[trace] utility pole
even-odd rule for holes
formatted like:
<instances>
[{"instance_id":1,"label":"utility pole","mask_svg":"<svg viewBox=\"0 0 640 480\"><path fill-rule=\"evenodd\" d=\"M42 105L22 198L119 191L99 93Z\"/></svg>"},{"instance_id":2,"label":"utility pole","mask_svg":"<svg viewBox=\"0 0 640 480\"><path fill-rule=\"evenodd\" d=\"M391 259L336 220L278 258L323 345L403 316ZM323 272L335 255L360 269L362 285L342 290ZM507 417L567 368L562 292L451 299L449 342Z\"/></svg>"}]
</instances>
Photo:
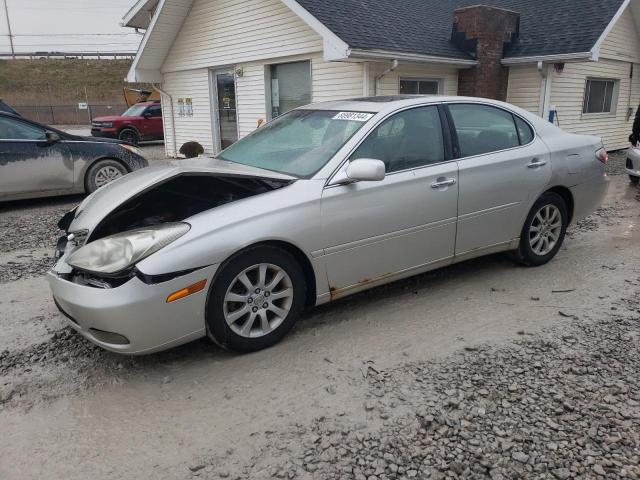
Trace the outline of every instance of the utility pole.
<instances>
[{"instance_id":1,"label":"utility pole","mask_svg":"<svg viewBox=\"0 0 640 480\"><path fill-rule=\"evenodd\" d=\"M11 50L12 58L15 59L15 53L13 41L13 37L11 27L8 10L7 4L7 0L3 0L4 7L6 19L8 30L8 34L10 45Z\"/></svg>"}]
</instances>

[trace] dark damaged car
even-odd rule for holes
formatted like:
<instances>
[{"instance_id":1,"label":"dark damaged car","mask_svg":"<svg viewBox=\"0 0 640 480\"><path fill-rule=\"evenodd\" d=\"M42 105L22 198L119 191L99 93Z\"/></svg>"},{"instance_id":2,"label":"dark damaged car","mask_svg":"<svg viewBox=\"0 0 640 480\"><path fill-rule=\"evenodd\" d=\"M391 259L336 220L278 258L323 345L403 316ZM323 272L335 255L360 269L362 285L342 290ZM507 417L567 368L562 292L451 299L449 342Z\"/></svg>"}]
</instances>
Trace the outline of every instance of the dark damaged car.
<instances>
[{"instance_id":1,"label":"dark damaged car","mask_svg":"<svg viewBox=\"0 0 640 480\"><path fill-rule=\"evenodd\" d=\"M91 193L110 182L131 172L147 166L148 163L139 149L116 140L102 139L72 135L39 123L19 117L9 113L0 112L0 201L79 193Z\"/></svg>"}]
</instances>

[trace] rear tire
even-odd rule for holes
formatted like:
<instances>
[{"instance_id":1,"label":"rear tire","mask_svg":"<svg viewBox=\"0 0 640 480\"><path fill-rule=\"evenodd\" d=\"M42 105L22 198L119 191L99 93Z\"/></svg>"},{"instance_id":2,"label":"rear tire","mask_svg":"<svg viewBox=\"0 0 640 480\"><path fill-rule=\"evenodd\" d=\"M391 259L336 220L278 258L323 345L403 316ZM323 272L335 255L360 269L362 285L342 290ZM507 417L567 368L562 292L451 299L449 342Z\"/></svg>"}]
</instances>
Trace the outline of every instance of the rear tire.
<instances>
[{"instance_id":1,"label":"rear tire","mask_svg":"<svg viewBox=\"0 0 640 480\"><path fill-rule=\"evenodd\" d=\"M206 319L207 333L212 340L223 348L238 352L252 352L267 348L277 343L291 330L304 308L307 288L303 270L294 257L283 249L270 246L259 246L245 251L233 257L224 264L210 289L206 309Z\"/></svg>"},{"instance_id":2,"label":"rear tire","mask_svg":"<svg viewBox=\"0 0 640 480\"><path fill-rule=\"evenodd\" d=\"M86 193L92 193L103 186L127 174L128 172L126 168L119 162L115 160L106 159L95 162L89 169L86 175L85 184Z\"/></svg>"},{"instance_id":3,"label":"rear tire","mask_svg":"<svg viewBox=\"0 0 640 480\"><path fill-rule=\"evenodd\" d=\"M119 140L134 146L138 146L140 141L140 137L138 133L134 130L130 128L126 128L121 131L118 136Z\"/></svg>"},{"instance_id":4,"label":"rear tire","mask_svg":"<svg viewBox=\"0 0 640 480\"><path fill-rule=\"evenodd\" d=\"M523 266L541 266L553 259L561 247L565 236L568 223L568 210L564 199L559 195L553 192L546 192L536 201L528 215L522 230L519 247L513 254L514 259Z\"/></svg>"},{"instance_id":5,"label":"rear tire","mask_svg":"<svg viewBox=\"0 0 640 480\"><path fill-rule=\"evenodd\" d=\"M629 175L630 182L635 185L638 185L640 182L640 177L632 175Z\"/></svg>"}]
</instances>

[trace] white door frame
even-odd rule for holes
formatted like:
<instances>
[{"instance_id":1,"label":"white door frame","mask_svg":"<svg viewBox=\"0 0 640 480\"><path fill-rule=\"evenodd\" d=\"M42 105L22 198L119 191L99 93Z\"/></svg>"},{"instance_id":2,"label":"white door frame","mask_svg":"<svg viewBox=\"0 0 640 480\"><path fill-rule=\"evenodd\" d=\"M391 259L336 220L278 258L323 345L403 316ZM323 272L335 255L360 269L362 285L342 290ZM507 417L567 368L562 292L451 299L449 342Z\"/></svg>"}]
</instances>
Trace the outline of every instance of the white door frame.
<instances>
[{"instance_id":1,"label":"white door frame","mask_svg":"<svg viewBox=\"0 0 640 480\"><path fill-rule=\"evenodd\" d=\"M234 71L232 67L225 67L221 68L215 68L209 69L209 83L210 109L212 141L213 153L217 155L222 150L221 145L221 140L219 120L218 114L219 114L217 79L217 74L231 74L234 78L234 88L236 112L236 125L238 129L237 93L236 80ZM239 130L237 133L239 139Z\"/></svg>"}]
</instances>

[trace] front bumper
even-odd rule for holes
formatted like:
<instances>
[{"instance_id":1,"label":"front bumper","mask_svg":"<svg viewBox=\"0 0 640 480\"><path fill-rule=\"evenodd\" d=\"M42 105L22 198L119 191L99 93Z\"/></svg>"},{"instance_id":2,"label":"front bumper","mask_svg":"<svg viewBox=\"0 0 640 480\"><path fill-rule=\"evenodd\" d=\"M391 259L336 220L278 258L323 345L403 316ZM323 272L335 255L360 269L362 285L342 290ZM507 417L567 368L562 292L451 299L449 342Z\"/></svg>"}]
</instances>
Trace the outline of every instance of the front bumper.
<instances>
[{"instance_id":1,"label":"front bumper","mask_svg":"<svg viewBox=\"0 0 640 480\"><path fill-rule=\"evenodd\" d=\"M90 341L110 351L128 354L147 354L167 349L205 336L205 310L208 288L172 303L165 303L168 295L205 278L210 282L218 266L212 265L162 283L154 284L147 284L135 277L117 288L105 289L77 284L63 278L53 270L48 273L47 277L56 303L66 316L69 325ZM115 333L117 338L126 337L127 343L109 343L106 333Z\"/></svg>"},{"instance_id":2,"label":"front bumper","mask_svg":"<svg viewBox=\"0 0 640 480\"><path fill-rule=\"evenodd\" d=\"M640 177L640 148L632 148L628 150L625 160L625 169L626 173L632 176Z\"/></svg>"},{"instance_id":3,"label":"front bumper","mask_svg":"<svg viewBox=\"0 0 640 480\"><path fill-rule=\"evenodd\" d=\"M118 138L118 133L116 129L107 127L103 128L99 127L91 127L91 134L93 137L108 138Z\"/></svg>"}]
</instances>

